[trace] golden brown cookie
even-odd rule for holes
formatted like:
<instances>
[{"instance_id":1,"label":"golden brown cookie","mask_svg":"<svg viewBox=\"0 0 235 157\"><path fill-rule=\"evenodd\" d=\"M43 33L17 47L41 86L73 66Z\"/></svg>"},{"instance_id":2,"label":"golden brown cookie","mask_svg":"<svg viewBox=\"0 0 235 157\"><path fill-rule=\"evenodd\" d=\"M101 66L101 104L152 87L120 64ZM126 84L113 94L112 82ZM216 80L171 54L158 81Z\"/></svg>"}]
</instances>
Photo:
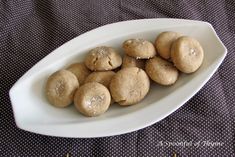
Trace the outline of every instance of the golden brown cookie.
<instances>
[{"instance_id":1,"label":"golden brown cookie","mask_svg":"<svg viewBox=\"0 0 235 157\"><path fill-rule=\"evenodd\" d=\"M46 88L45 86L46 94L47 98L52 105L59 107L65 107L72 103L74 94L79 85L78 81L76 77L72 72L65 70L61 70L52 74L48 79L46 83Z\"/></svg>"},{"instance_id":2,"label":"golden brown cookie","mask_svg":"<svg viewBox=\"0 0 235 157\"><path fill-rule=\"evenodd\" d=\"M170 59L171 53L171 48L172 44L175 40L181 36L179 33L175 32L167 31L168 32L163 32L158 35L155 41L155 45L158 53L162 58L166 59Z\"/></svg>"},{"instance_id":3,"label":"golden brown cookie","mask_svg":"<svg viewBox=\"0 0 235 157\"><path fill-rule=\"evenodd\" d=\"M97 47L91 50L85 59L85 64L90 70L95 71L103 71L112 70L122 65L122 59L119 53L114 49L110 47L104 46L99 46L101 47Z\"/></svg>"},{"instance_id":4,"label":"golden brown cookie","mask_svg":"<svg viewBox=\"0 0 235 157\"><path fill-rule=\"evenodd\" d=\"M99 72L93 72L86 78L85 83L92 82L97 82L102 84L108 88L109 88L109 85L112 78L115 74L115 72L111 71L103 71Z\"/></svg>"},{"instance_id":5,"label":"golden brown cookie","mask_svg":"<svg viewBox=\"0 0 235 157\"><path fill-rule=\"evenodd\" d=\"M123 48L126 54L129 56L133 57L137 59L148 59L154 57L156 55L156 51L154 45L149 41L142 39L127 39L123 44Z\"/></svg>"},{"instance_id":6,"label":"golden brown cookie","mask_svg":"<svg viewBox=\"0 0 235 157\"><path fill-rule=\"evenodd\" d=\"M173 64L159 57L155 57L151 59L150 59L146 62L146 66L145 69L148 75L151 79L157 83L161 84L162 85L171 85L175 83L177 79L179 74L178 75L178 70L174 66Z\"/></svg>"},{"instance_id":7,"label":"golden brown cookie","mask_svg":"<svg viewBox=\"0 0 235 157\"><path fill-rule=\"evenodd\" d=\"M122 68L133 67L137 67L143 69L144 69L145 65L145 60L141 59L137 59L129 56L127 55L126 55L123 57Z\"/></svg>"},{"instance_id":8,"label":"golden brown cookie","mask_svg":"<svg viewBox=\"0 0 235 157\"><path fill-rule=\"evenodd\" d=\"M72 64L66 69L72 72L76 76L78 80L80 85L82 85L84 82L86 78L91 72L85 65L84 63L76 63Z\"/></svg>"},{"instance_id":9,"label":"golden brown cookie","mask_svg":"<svg viewBox=\"0 0 235 157\"><path fill-rule=\"evenodd\" d=\"M107 111L110 105L111 97L108 89L103 85L99 83L95 82L90 82L92 83L87 83L82 86L77 90L75 94L74 101L75 106L79 112L86 116L92 117L101 115L102 114Z\"/></svg>"},{"instance_id":10,"label":"golden brown cookie","mask_svg":"<svg viewBox=\"0 0 235 157\"><path fill-rule=\"evenodd\" d=\"M171 54L172 60L175 66L181 71L185 73L191 73L196 71L201 65L203 61L204 55L203 49L199 42L195 39L190 37L184 36L183 36L179 38L173 43L171 50Z\"/></svg>"},{"instance_id":11,"label":"golden brown cookie","mask_svg":"<svg viewBox=\"0 0 235 157\"><path fill-rule=\"evenodd\" d=\"M121 105L132 105L137 103L141 101L147 94L149 90L150 86L150 82L148 77L144 70L141 69L136 67L132 67L128 68L125 68L118 71L112 79L110 85L110 90L112 97L115 101Z\"/></svg>"}]
</instances>

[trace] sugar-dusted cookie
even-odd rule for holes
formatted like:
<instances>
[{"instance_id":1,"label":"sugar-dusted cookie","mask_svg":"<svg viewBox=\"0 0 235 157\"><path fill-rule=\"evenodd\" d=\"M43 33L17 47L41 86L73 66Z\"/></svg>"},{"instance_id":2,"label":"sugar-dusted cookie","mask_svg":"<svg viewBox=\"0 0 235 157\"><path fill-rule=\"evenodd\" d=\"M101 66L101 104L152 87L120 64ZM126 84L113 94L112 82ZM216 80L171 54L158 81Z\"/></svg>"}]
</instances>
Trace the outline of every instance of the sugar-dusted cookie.
<instances>
[{"instance_id":1,"label":"sugar-dusted cookie","mask_svg":"<svg viewBox=\"0 0 235 157\"><path fill-rule=\"evenodd\" d=\"M52 105L59 107L65 107L72 103L73 101L74 94L79 85L78 81L76 77L72 72L65 70L61 70L52 74L48 79L46 83L46 88L45 86L46 94L47 98Z\"/></svg>"},{"instance_id":2,"label":"sugar-dusted cookie","mask_svg":"<svg viewBox=\"0 0 235 157\"><path fill-rule=\"evenodd\" d=\"M148 59L154 57L156 55L156 51L154 45L149 41L142 39L129 39L123 42L123 48L126 54L129 56L133 57L137 59Z\"/></svg>"},{"instance_id":3,"label":"sugar-dusted cookie","mask_svg":"<svg viewBox=\"0 0 235 157\"><path fill-rule=\"evenodd\" d=\"M179 37L173 44L171 50L171 57L174 64L179 70L185 73L191 73L196 71L201 65L203 61L204 55L203 49L200 43L195 39L191 37L183 36L181 37Z\"/></svg>"},{"instance_id":4,"label":"sugar-dusted cookie","mask_svg":"<svg viewBox=\"0 0 235 157\"><path fill-rule=\"evenodd\" d=\"M103 71L112 70L122 65L122 59L119 53L113 48L105 46L99 46L101 47L97 47L91 50L85 59L85 64L90 70L95 71Z\"/></svg>"},{"instance_id":5,"label":"sugar-dusted cookie","mask_svg":"<svg viewBox=\"0 0 235 157\"><path fill-rule=\"evenodd\" d=\"M111 97L108 89L103 85L99 83L95 82L90 82L92 83L87 83L83 85L77 90L75 94L74 101L75 106L79 112L86 116L92 117L101 115L102 114L107 111L110 105Z\"/></svg>"}]
</instances>

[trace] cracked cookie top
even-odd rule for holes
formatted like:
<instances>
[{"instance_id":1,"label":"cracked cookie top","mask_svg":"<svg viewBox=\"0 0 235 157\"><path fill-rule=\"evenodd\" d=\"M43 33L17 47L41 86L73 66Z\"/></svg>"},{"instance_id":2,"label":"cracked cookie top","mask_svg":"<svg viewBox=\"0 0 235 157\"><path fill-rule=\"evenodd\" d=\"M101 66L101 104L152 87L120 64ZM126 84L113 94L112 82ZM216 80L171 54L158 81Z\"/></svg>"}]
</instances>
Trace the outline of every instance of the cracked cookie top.
<instances>
[{"instance_id":1,"label":"cracked cookie top","mask_svg":"<svg viewBox=\"0 0 235 157\"><path fill-rule=\"evenodd\" d=\"M85 60L85 64L87 67L88 68L93 71L104 71L116 69L118 67L122 64L122 59L118 52L114 49L115 48L105 46L101 46L95 48L90 51Z\"/></svg>"},{"instance_id":2,"label":"cracked cookie top","mask_svg":"<svg viewBox=\"0 0 235 157\"><path fill-rule=\"evenodd\" d=\"M142 39L138 39L138 38L136 39L129 39L125 41L124 41L122 46L124 50L127 55L133 57L137 59L148 59L154 57L156 55L156 51L154 45L149 41Z\"/></svg>"}]
</instances>

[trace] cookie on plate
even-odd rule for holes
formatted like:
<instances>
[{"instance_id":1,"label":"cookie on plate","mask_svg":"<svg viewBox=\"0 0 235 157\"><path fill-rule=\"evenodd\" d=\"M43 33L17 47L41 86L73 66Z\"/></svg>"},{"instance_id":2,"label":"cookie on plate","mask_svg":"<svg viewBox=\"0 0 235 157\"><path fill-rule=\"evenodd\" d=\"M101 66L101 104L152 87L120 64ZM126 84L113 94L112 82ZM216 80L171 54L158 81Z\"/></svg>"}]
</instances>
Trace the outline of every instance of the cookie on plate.
<instances>
[{"instance_id":1,"label":"cookie on plate","mask_svg":"<svg viewBox=\"0 0 235 157\"><path fill-rule=\"evenodd\" d=\"M72 64L66 69L72 72L76 76L78 80L80 85L82 85L84 82L86 78L91 72L85 65L84 63L74 63Z\"/></svg>"},{"instance_id":2,"label":"cookie on plate","mask_svg":"<svg viewBox=\"0 0 235 157\"><path fill-rule=\"evenodd\" d=\"M156 51L154 45L149 41L142 39L129 39L123 42L123 48L126 54L129 56L133 57L137 59L148 59L154 57L156 55Z\"/></svg>"},{"instance_id":3,"label":"cookie on plate","mask_svg":"<svg viewBox=\"0 0 235 157\"><path fill-rule=\"evenodd\" d=\"M112 79L110 85L110 90L112 98L119 104L122 105L132 105L137 103L141 101L147 94L149 90L150 86L150 82L148 77L144 70L141 69L136 67L131 67L129 68L124 68L117 72L113 78Z\"/></svg>"},{"instance_id":4,"label":"cookie on plate","mask_svg":"<svg viewBox=\"0 0 235 157\"><path fill-rule=\"evenodd\" d=\"M170 59L171 55L171 48L172 44L175 40L181 36L182 35L176 32L168 31L167 32L163 32L158 35L155 41L155 45L158 53L162 58L166 59Z\"/></svg>"},{"instance_id":5,"label":"cookie on plate","mask_svg":"<svg viewBox=\"0 0 235 157\"><path fill-rule=\"evenodd\" d=\"M99 83L95 82L90 82L92 83L87 83L81 86L76 92L74 98L74 103L77 110L84 115L90 117L98 116L102 114L107 111L110 105L111 98L109 90L103 85Z\"/></svg>"},{"instance_id":6,"label":"cookie on plate","mask_svg":"<svg viewBox=\"0 0 235 157\"><path fill-rule=\"evenodd\" d=\"M122 68L133 67L137 67L143 69L144 69L145 65L145 60L141 59L137 59L129 56L127 55L126 55L123 57Z\"/></svg>"},{"instance_id":7,"label":"cookie on plate","mask_svg":"<svg viewBox=\"0 0 235 157\"><path fill-rule=\"evenodd\" d=\"M87 67L88 68L93 71L104 71L116 69L117 67L121 66L122 62L122 59L119 53L113 48L105 46L99 46L101 47L97 47L91 50L85 59L85 64Z\"/></svg>"},{"instance_id":8,"label":"cookie on plate","mask_svg":"<svg viewBox=\"0 0 235 157\"><path fill-rule=\"evenodd\" d=\"M179 73L178 72L178 71L171 62L169 62L159 57L155 57L151 59L150 59L146 62L146 66L145 69L149 77L154 81L159 84L164 85L171 85L175 83L178 78Z\"/></svg>"},{"instance_id":9,"label":"cookie on plate","mask_svg":"<svg viewBox=\"0 0 235 157\"><path fill-rule=\"evenodd\" d=\"M92 82L97 82L102 84L108 88L109 88L109 85L112 78L115 74L115 72L111 71L103 71L99 72L93 72L86 78L85 83Z\"/></svg>"},{"instance_id":10,"label":"cookie on plate","mask_svg":"<svg viewBox=\"0 0 235 157\"><path fill-rule=\"evenodd\" d=\"M201 65L203 61L204 56L204 52L202 47L200 43L195 39L191 37L183 36L181 37L179 37L173 44L171 50L171 54L172 60L175 66L181 71L185 73L191 73L196 71Z\"/></svg>"},{"instance_id":11,"label":"cookie on plate","mask_svg":"<svg viewBox=\"0 0 235 157\"><path fill-rule=\"evenodd\" d=\"M74 94L76 90L79 86L79 83L76 77L72 72L65 70L61 70L52 74L48 79L46 83L46 87L45 88L46 92L46 96L50 103L55 106L58 107L65 107L71 104L73 101Z\"/></svg>"}]
</instances>

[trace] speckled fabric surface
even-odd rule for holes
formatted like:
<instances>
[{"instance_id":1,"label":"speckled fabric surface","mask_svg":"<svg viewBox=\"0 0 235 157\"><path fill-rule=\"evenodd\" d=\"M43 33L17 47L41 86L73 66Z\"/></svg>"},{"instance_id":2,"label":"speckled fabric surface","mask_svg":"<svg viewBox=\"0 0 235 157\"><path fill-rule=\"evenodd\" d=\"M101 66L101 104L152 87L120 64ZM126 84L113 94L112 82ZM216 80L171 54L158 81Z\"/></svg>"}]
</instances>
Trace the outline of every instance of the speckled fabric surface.
<instances>
[{"instance_id":1,"label":"speckled fabric surface","mask_svg":"<svg viewBox=\"0 0 235 157\"><path fill-rule=\"evenodd\" d=\"M235 113L235 24L235 2L231 0L225 1L212 0L206 1L194 1L184 0L180 1L162 0L158 1L152 0L106 0L68 1L64 0L38 1L23 0L19 1L11 0L7 1L1 0L0 5L0 118L0 156L4 157L17 156L59 156L151 156L188 156L235 156L235 141L234 137L235 129L234 121ZM14 119L8 92L14 83L28 70L35 64L53 50L71 39L85 32L103 25L120 21L145 18L181 18L206 21L211 23L229 51L223 63L212 77L200 91L182 107L172 114L163 120L155 124L144 129L123 135L110 137L89 139L62 138L45 136L24 131L17 128Z\"/></svg>"}]
</instances>

